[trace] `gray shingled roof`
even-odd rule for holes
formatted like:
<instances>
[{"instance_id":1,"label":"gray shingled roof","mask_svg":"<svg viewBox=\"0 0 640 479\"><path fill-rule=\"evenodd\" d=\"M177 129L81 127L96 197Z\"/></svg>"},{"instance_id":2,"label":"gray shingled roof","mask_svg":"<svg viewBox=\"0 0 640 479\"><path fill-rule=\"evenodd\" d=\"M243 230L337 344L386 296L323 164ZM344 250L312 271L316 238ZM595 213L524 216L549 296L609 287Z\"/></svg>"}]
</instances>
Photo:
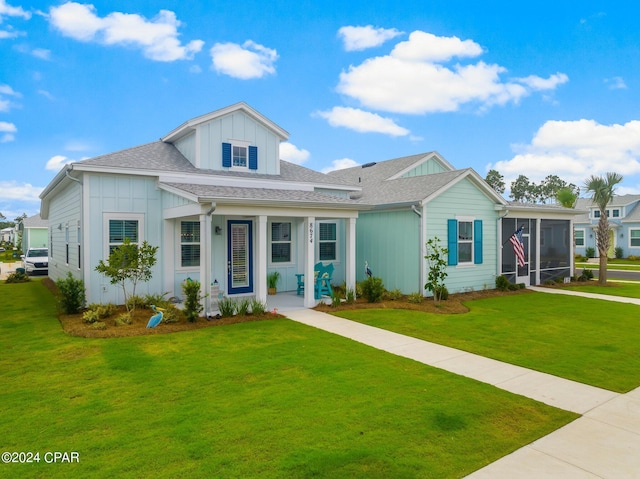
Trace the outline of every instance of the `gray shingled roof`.
<instances>
[{"instance_id":1,"label":"gray shingled roof","mask_svg":"<svg viewBox=\"0 0 640 479\"><path fill-rule=\"evenodd\" d=\"M39 213L23 220L22 223L25 228L48 228L48 221L41 218Z\"/></svg>"},{"instance_id":2,"label":"gray shingled roof","mask_svg":"<svg viewBox=\"0 0 640 479\"><path fill-rule=\"evenodd\" d=\"M613 200L609 203L608 208L616 207L621 207L629 205L635 202L640 202L640 195L621 195L619 196L614 196ZM627 213L627 215L621 220L625 222L634 221L640 221L640 203L635 205L632 211ZM588 210L595 206L591 198L579 198L576 205L576 209ZM588 212L587 213L576 216L574 221L581 223L587 223L591 221Z\"/></svg>"},{"instance_id":3,"label":"gray shingled roof","mask_svg":"<svg viewBox=\"0 0 640 479\"><path fill-rule=\"evenodd\" d=\"M348 181L338 178L331 177L325 174L297 165L280 160L280 175L261 174L250 172L226 171L217 171L197 168L191 164L173 144L160 141L157 141L112 153L96 157L78 162L79 164L115 168L129 168L139 170L145 170L189 173L230 177L240 177L256 179L268 179L330 185L351 186Z\"/></svg>"},{"instance_id":4,"label":"gray shingled roof","mask_svg":"<svg viewBox=\"0 0 640 479\"><path fill-rule=\"evenodd\" d=\"M420 161L434 152L430 152L378 162L371 166L365 167L359 166L345 169L337 170L328 173L328 177L341 178L354 184L360 186L366 186L369 184L378 182L389 178Z\"/></svg>"},{"instance_id":5,"label":"gray shingled roof","mask_svg":"<svg viewBox=\"0 0 640 479\"><path fill-rule=\"evenodd\" d=\"M237 199L250 201L268 201L291 202L302 204L341 205L357 206L353 200L334 196L312 191L254 188L203 185L174 183L162 183L168 186L183 191L201 198L222 199Z\"/></svg>"}]
</instances>

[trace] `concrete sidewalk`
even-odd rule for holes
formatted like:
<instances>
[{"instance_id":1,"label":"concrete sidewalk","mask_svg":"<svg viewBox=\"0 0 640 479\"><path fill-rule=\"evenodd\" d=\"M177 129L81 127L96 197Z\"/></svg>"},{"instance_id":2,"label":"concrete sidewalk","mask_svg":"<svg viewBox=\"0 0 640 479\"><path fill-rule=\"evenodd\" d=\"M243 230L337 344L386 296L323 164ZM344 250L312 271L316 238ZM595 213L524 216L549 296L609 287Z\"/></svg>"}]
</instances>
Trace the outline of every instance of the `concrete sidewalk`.
<instances>
[{"instance_id":1,"label":"concrete sidewalk","mask_svg":"<svg viewBox=\"0 0 640 479\"><path fill-rule=\"evenodd\" d=\"M313 310L299 309L284 313L292 320L334 333L385 351L484 382L505 390L531 398L556 407L582 414L581 418L473 473L469 477L474 479L517 478L527 479L554 478L640 478L640 388L624 395L458 350L351 321ZM544 288L531 288L546 293L564 294L575 293ZM630 298L606 297L617 302Z\"/></svg>"}]
</instances>

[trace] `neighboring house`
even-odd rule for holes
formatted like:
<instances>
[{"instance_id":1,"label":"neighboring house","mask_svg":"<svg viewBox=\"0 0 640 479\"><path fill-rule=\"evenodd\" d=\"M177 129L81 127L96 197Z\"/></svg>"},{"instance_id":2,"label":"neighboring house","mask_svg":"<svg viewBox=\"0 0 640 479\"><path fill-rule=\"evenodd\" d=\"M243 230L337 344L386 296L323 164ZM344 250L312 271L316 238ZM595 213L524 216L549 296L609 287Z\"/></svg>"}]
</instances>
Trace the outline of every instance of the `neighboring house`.
<instances>
[{"instance_id":1,"label":"neighboring house","mask_svg":"<svg viewBox=\"0 0 640 479\"><path fill-rule=\"evenodd\" d=\"M100 260L107 260L110 251L128 237L135 243L146 241L160 248L151 281L138 285L138 294L169 292L170 296L182 297L181 283L189 278L200 281L206 294L213 283L225 295L251 295L265 301L267 297L267 273L276 270L281 273L278 290L291 291L297 288L296 274L302 273L308 278L314 278L314 264L319 261L334 261L334 282L355 287L355 222L360 206L348 196L361 189L318 172L280 160L279 144L288 138L287 132L244 103L239 103L187 121L159 141L64 166L42 193L41 216L49 221L50 244L49 275L54 281L70 272L84 280L88 302L122 302L121 293L94 269ZM313 288L304 288L304 306L316 305ZM206 298L206 312L211 306L211 295Z\"/></svg>"},{"instance_id":2,"label":"neighboring house","mask_svg":"<svg viewBox=\"0 0 640 479\"><path fill-rule=\"evenodd\" d=\"M16 232L15 228L13 227L8 227L1 230L0 231L0 241L12 244L15 244Z\"/></svg>"},{"instance_id":3,"label":"neighboring house","mask_svg":"<svg viewBox=\"0 0 640 479\"><path fill-rule=\"evenodd\" d=\"M573 266L571 235L571 220L575 210L551 206L508 203L499 195L472 169L456 170L435 151L332 172L328 176L346 180L363 188L358 201L374 208L361 211L357 221L356 234L357 279L364 279L364 260L368 263L374 275L382 277L387 289L398 289L405 293L423 292L429 269L426 247L427 240L436 236L449 251L446 284L450 293L494 288L496 275L504 274L513 282L538 285L548 279L570 277ZM509 238L520 225L524 225L525 265L518 268Z\"/></svg>"},{"instance_id":4,"label":"neighboring house","mask_svg":"<svg viewBox=\"0 0 640 479\"><path fill-rule=\"evenodd\" d=\"M640 195L623 195L614 197L607 207L608 220L610 225L610 246L607 256L611 258L615 257L615 248L622 247L623 257L634 256L640 256ZM599 256L596 240L596 231L600 216L599 208L594 204L590 198L578 198L576 209L584 210L574 218L575 249L577 254L586 255L586 249L590 247L594 248L596 256Z\"/></svg>"},{"instance_id":5,"label":"neighboring house","mask_svg":"<svg viewBox=\"0 0 640 479\"><path fill-rule=\"evenodd\" d=\"M24 253L30 248L37 248L48 247L48 222L40 217L40 213L24 219L19 223L18 227L21 233L21 249Z\"/></svg>"},{"instance_id":6,"label":"neighboring house","mask_svg":"<svg viewBox=\"0 0 640 479\"><path fill-rule=\"evenodd\" d=\"M138 294L169 292L170 296L182 297L181 284L189 278L202 282L204 293L220 290L225 296L254 296L263 301L267 300L267 274L277 270L281 275L278 291L297 291L297 274L313 279L315 263L333 264L333 283L354 288L356 280L364 279L364 261L368 261L375 275L382 278L387 289L400 289L404 294L424 290L428 268L425 245L429 238L438 237L449 250L446 285L451 293L495 287L495 277L503 272L513 281L537 284L548 278L570 276L572 268L571 220L576 211L562 208L528 207L506 203L473 169L457 170L435 152L373 163L325 175L280 159L279 145L289 134L243 102L188 121L155 142L67 165L42 192L41 216L49 222L49 275L54 281L70 273L84 280L88 302L122 302L121 292L94 269L126 237L139 244L145 240L160 248L151 281L138 285ZM526 265L516 269L513 248L504 242L525 221ZM305 284L303 299L305 307L315 306L314 290ZM212 309L215 293L206 297L205 312Z\"/></svg>"}]
</instances>

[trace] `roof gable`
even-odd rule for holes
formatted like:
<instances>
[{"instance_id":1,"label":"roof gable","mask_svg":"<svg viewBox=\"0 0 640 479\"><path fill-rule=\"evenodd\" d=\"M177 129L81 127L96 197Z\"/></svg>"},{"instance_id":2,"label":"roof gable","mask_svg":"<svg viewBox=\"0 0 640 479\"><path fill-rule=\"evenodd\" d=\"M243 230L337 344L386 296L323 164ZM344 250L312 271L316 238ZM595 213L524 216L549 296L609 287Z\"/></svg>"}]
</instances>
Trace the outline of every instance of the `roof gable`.
<instances>
[{"instance_id":1,"label":"roof gable","mask_svg":"<svg viewBox=\"0 0 640 479\"><path fill-rule=\"evenodd\" d=\"M240 102L235 104L197 117L187 121L163 137L161 141L169 142L173 142L189 134L195 130L197 126L222 117L241 111L260 124L271 131L282 140L287 140L289 136L288 132L248 105L244 102Z\"/></svg>"}]
</instances>

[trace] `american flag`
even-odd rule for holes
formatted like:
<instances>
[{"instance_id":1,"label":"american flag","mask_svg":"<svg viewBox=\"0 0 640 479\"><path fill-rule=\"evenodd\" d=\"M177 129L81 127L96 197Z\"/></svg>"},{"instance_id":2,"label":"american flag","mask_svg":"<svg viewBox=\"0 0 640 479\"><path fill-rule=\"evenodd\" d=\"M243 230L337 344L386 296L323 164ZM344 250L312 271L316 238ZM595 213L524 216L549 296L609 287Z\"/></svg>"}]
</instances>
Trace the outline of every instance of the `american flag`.
<instances>
[{"instance_id":1,"label":"american flag","mask_svg":"<svg viewBox=\"0 0 640 479\"><path fill-rule=\"evenodd\" d=\"M525 258L524 247L522 238L523 230L523 226L520 226L513 234L509 239L510 242L513 246L514 250L518 263L520 267L525 267Z\"/></svg>"}]
</instances>

